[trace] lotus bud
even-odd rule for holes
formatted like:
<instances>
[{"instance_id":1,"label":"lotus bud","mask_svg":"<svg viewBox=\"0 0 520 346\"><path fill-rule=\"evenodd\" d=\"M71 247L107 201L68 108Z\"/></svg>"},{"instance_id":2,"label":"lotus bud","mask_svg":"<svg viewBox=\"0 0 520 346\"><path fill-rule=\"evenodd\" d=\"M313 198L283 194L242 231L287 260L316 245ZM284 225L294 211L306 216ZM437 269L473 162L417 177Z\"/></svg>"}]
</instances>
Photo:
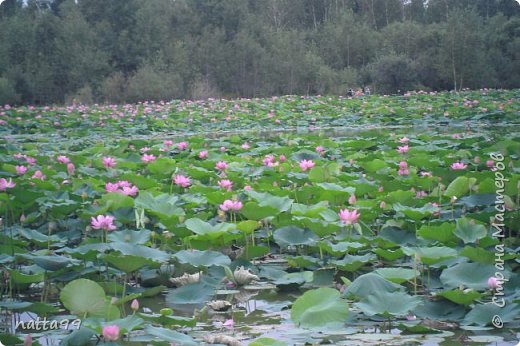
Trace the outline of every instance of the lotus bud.
<instances>
[{"instance_id":1,"label":"lotus bud","mask_svg":"<svg viewBox=\"0 0 520 346\"><path fill-rule=\"evenodd\" d=\"M20 217L20 223L22 223L22 224L26 221L26 217L25 214L22 214Z\"/></svg>"},{"instance_id":2,"label":"lotus bud","mask_svg":"<svg viewBox=\"0 0 520 346\"><path fill-rule=\"evenodd\" d=\"M118 301L118 298L116 297L112 297L111 300L111 305L115 305Z\"/></svg>"},{"instance_id":3,"label":"lotus bud","mask_svg":"<svg viewBox=\"0 0 520 346\"><path fill-rule=\"evenodd\" d=\"M24 342L24 346L31 346L33 345L32 334L29 334L25 337Z\"/></svg>"},{"instance_id":4,"label":"lotus bud","mask_svg":"<svg viewBox=\"0 0 520 346\"><path fill-rule=\"evenodd\" d=\"M185 217L181 215L180 217L179 215L178 221L179 219L179 223L184 223L185 219Z\"/></svg>"},{"instance_id":5,"label":"lotus bud","mask_svg":"<svg viewBox=\"0 0 520 346\"><path fill-rule=\"evenodd\" d=\"M455 204L457 200L457 197L456 196L452 196L450 202L451 204Z\"/></svg>"},{"instance_id":6,"label":"lotus bud","mask_svg":"<svg viewBox=\"0 0 520 346\"><path fill-rule=\"evenodd\" d=\"M52 221L48 223L48 232L51 233L57 230L58 226L57 228L57 223L54 221Z\"/></svg>"},{"instance_id":7,"label":"lotus bud","mask_svg":"<svg viewBox=\"0 0 520 346\"><path fill-rule=\"evenodd\" d=\"M482 161L481 160L479 156L475 156L474 161L477 165L478 164Z\"/></svg>"},{"instance_id":8,"label":"lotus bud","mask_svg":"<svg viewBox=\"0 0 520 346\"><path fill-rule=\"evenodd\" d=\"M381 201L380 206L381 209L385 209L386 205L385 201Z\"/></svg>"},{"instance_id":9,"label":"lotus bud","mask_svg":"<svg viewBox=\"0 0 520 346\"><path fill-rule=\"evenodd\" d=\"M171 239L173 235L172 234L171 232L167 231L163 231L162 235L166 238L164 239Z\"/></svg>"},{"instance_id":10,"label":"lotus bud","mask_svg":"<svg viewBox=\"0 0 520 346\"><path fill-rule=\"evenodd\" d=\"M489 278L487 282L489 288L493 290L496 289L499 285L499 283L496 277L493 276Z\"/></svg>"},{"instance_id":11,"label":"lotus bud","mask_svg":"<svg viewBox=\"0 0 520 346\"><path fill-rule=\"evenodd\" d=\"M131 304L131 306L130 306L133 311L135 311L139 310L139 301L136 299L134 299Z\"/></svg>"},{"instance_id":12,"label":"lotus bud","mask_svg":"<svg viewBox=\"0 0 520 346\"><path fill-rule=\"evenodd\" d=\"M85 233L89 234L87 233L91 232L92 229L90 225L89 225L85 227Z\"/></svg>"}]
</instances>

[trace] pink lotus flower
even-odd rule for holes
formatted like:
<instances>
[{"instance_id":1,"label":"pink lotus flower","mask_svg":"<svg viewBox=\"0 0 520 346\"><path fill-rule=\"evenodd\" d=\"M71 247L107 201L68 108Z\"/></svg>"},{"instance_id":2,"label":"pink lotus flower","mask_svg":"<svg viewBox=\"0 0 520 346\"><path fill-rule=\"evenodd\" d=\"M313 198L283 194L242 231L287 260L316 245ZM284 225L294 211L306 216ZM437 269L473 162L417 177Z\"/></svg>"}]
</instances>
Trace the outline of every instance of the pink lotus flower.
<instances>
[{"instance_id":1,"label":"pink lotus flower","mask_svg":"<svg viewBox=\"0 0 520 346\"><path fill-rule=\"evenodd\" d=\"M399 168L398 175L409 175L409 171L407 162L405 161L401 161L399 164Z\"/></svg>"},{"instance_id":2,"label":"pink lotus flower","mask_svg":"<svg viewBox=\"0 0 520 346\"><path fill-rule=\"evenodd\" d=\"M282 154L282 155L279 156L279 161L281 162L285 162L286 160L286 156Z\"/></svg>"},{"instance_id":3,"label":"pink lotus flower","mask_svg":"<svg viewBox=\"0 0 520 346\"><path fill-rule=\"evenodd\" d=\"M95 218L91 216L91 225L93 229L101 229L107 231L115 230L117 228L113 223L115 218L111 216L99 215Z\"/></svg>"},{"instance_id":4,"label":"pink lotus flower","mask_svg":"<svg viewBox=\"0 0 520 346\"><path fill-rule=\"evenodd\" d=\"M108 341L115 341L119 339L120 329L117 325L109 325L103 327L102 332L104 339Z\"/></svg>"},{"instance_id":5,"label":"pink lotus flower","mask_svg":"<svg viewBox=\"0 0 520 346\"><path fill-rule=\"evenodd\" d=\"M234 327L234 321L233 319L230 319L226 320L223 324L224 327L230 329Z\"/></svg>"},{"instance_id":6,"label":"pink lotus flower","mask_svg":"<svg viewBox=\"0 0 520 346\"><path fill-rule=\"evenodd\" d=\"M136 299L134 299L131 304L130 306L133 311L135 311L139 310L139 301Z\"/></svg>"},{"instance_id":7,"label":"pink lotus flower","mask_svg":"<svg viewBox=\"0 0 520 346\"><path fill-rule=\"evenodd\" d=\"M303 171L307 171L307 170L312 168L316 165L315 164L312 160L301 160L299 163L299 165L302 170Z\"/></svg>"},{"instance_id":8,"label":"pink lotus flower","mask_svg":"<svg viewBox=\"0 0 520 346\"><path fill-rule=\"evenodd\" d=\"M32 178L35 179L45 180L46 178L45 174L44 176L43 173L39 170L38 170L33 174Z\"/></svg>"},{"instance_id":9,"label":"pink lotus flower","mask_svg":"<svg viewBox=\"0 0 520 346\"><path fill-rule=\"evenodd\" d=\"M75 171L75 165L72 163L68 163L67 166L67 171L69 175L73 175Z\"/></svg>"},{"instance_id":10,"label":"pink lotus flower","mask_svg":"<svg viewBox=\"0 0 520 346\"><path fill-rule=\"evenodd\" d=\"M243 205L240 201L226 200L220 205L220 209L224 211L237 211L241 209L242 209Z\"/></svg>"},{"instance_id":11,"label":"pink lotus flower","mask_svg":"<svg viewBox=\"0 0 520 346\"><path fill-rule=\"evenodd\" d=\"M119 192L119 184L117 183L112 183L108 182L110 183L106 183L105 188L106 192L112 193Z\"/></svg>"},{"instance_id":12,"label":"pink lotus flower","mask_svg":"<svg viewBox=\"0 0 520 346\"><path fill-rule=\"evenodd\" d=\"M155 161L156 159L155 155L151 154L144 154L141 159L144 163L149 163Z\"/></svg>"},{"instance_id":13,"label":"pink lotus flower","mask_svg":"<svg viewBox=\"0 0 520 346\"><path fill-rule=\"evenodd\" d=\"M417 191L416 194L416 198L420 198L428 196L426 195L428 194L424 191Z\"/></svg>"},{"instance_id":14,"label":"pink lotus flower","mask_svg":"<svg viewBox=\"0 0 520 346\"><path fill-rule=\"evenodd\" d=\"M405 137L403 137L399 139L399 142L402 143L407 143L409 142L409 138Z\"/></svg>"},{"instance_id":15,"label":"pink lotus flower","mask_svg":"<svg viewBox=\"0 0 520 346\"><path fill-rule=\"evenodd\" d=\"M204 159L207 158L208 152L207 150L204 150L200 152L199 153L198 155L200 159Z\"/></svg>"},{"instance_id":16,"label":"pink lotus flower","mask_svg":"<svg viewBox=\"0 0 520 346\"><path fill-rule=\"evenodd\" d=\"M242 149L247 150L250 148L250 145L246 142L242 144L241 147Z\"/></svg>"},{"instance_id":17,"label":"pink lotus flower","mask_svg":"<svg viewBox=\"0 0 520 346\"><path fill-rule=\"evenodd\" d=\"M66 164L70 162L70 160L67 156L61 155L57 157L57 161L61 163Z\"/></svg>"},{"instance_id":18,"label":"pink lotus flower","mask_svg":"<svg viewBox=\"0 0 520 346\"><path fill-rule=\"evenodd\" d=\"M110 157L103 157L102 161L105 168L114 168L116 165L116 160L114 158Z\"/></svg>"},{"instance_id":19,"label":"pink lotus flower","mask_svg":"<svg viewBox=\"0 0 520 346\"><path fill-rule=\"evenodd\" d=\"M163 145L167 148L171 147L173 145L173 141L171 140L164 140L163 143Z\"/></svg>"},{"instance_id":20,"label":"pink lotus flower","mask_svg":"<svg viewBox=\"0 0 520 346\"><path fill-rule=\"evenodd\" d=\"M386 205L387 204L383 201L381 201L379 206L380 206L381 209L385 209Z\"/></svg>"},{"instance_id":21,"label":"pink lotus flower","mask_svg":"<svg viewBox=\"0 0 520 346\"><path fill-rule=\"evenodd\" d=\"M498 279L495 277L493 276L489 278L487 282L489 288L493 290L499 287L500 283Z\"/></svg>"},{"instance_id":22,"label":"pink lotus flower","mask_svg":"<svg viewBox=\"0 0 520 346\"><path fill-rule=\"evenodd\" d=\"M321 146L317 146L315 149L315 150L319 155L323 155L325 152L325 151L324 147L320 145Z\"/></svg>"},{"instance_id":23,"label":"pink lotus flower","mask_svg":"<svg viewBox=\"0 0 520 346\"><path fill-rule=\"evenodd\" d=\"M219 186L227 190L228 191L232 191L232 185L233 185L232 181L231 181L227 179L222 179L224 180L220 180L218 183Z\"/></svg>"},{"instance_id":24,"label":"pink lotus flower","mask_svg":"<svg viewBox=\"0 0 520 346\"><path fill-rule=\"evenodd\" d=\"M182 151L187 149L188 147L188 143L184 141L182 142L181 142L177 144L177 148Z\"/></svg>"},{"instance_id":25,"label":"pink lotus flower","mask_svg":"<svg viewBox=\"0 0 520 346\"><path fill-rule=\"evenodd\" d=\"M123 186L121 193L128 196L136 196L139 190L138 190L137 186L133 186L129 187L125 186L124 188Z\"/></svg>"},{"instance_id":26,"label":"pink lotus flower","mask_svg":"<svg viewBox=\"0 0 520 346\"><path fill-rule=\"evenodd\" d=\"M452 164L451 167L454 170L463 170L467 168L467 165L461 162L456 162Z\"/></svg>"},{"instance_id":27,"label":"pink lotus flower","mask_svg":"<svg viewBox=\"0 0 520 346\"><path fill-rule=\"evenodd\" d=\"M350 195L350 196L348 200L348 203L351 205L355 204L357 200L355 194L354 194Z\"/></svg>"},{"instance_id":28,"label":"pink lotus flower","mask_svg":"<svg viewBox=\"0 0 520 346\"><path fill-rule=\"evenodd\" d=\"M274 155L270 154L269 154L265 156L263 160L263 164L266 166L272 167L274 165L275 161L275 159Z\"/></svg>"},{"instance_id":29,"label":"pink lotus flower","mask_svg":"<svg viewBox=\"0 0 520 346\"><path fill-rule=\"evenodd\" d=\"M399 175L403 176L403 175L405 176L409 175L409 170L407 169L399 169L398 174Z\"/></svg>"},{"instance_id":30,"label":"pink lotus flower","mask_svg":"<svg viewBox=\"0 0 520 346\"><path fill-rule=\"evenodd\" d=\"M174 179L174 183L177 185L182 187L185 188L189 187L191 184L191 179L183 175L176 175Z\"/></svg>"},{"instance_id":31,"label":"pink lotus flower","mask_svg":"<svg viewBox=\"0 0 520 346\"><path fill-rule=\"evenodd\" d=\"M228 164L227 163L223 161L220 161L216 163L215 167L217 170L221 170L222 171L227 169L228 168Z\"/></svg>"},{"instance_id":32,"label":"pink lotus flower","mask_svg":"<svg viewBox=\"0 0 520 346\"><path fill-rule=\"evenodd\" d=\"M0 178L0 191L4 191L8 189L14 188L16 185L12 180L10 177L9 180L7 180L4 178Z\"/></svg>"},{"instance_id":33,"label":"pink lotus flower","mask_svg":"<svg viewBox=\"0 0 520 346\"><path fill-rule=\"evenodd\" d=\"M149 147L144 147L140 149L141 154L142 153L145 153L151 150L150 149Z\"/></svg>"},{"instance_id":34,"label":"pink lotus flower","mask_svg":"<svg viewBox=\"0 0 520 346\"><path fill-rule=\"evenodd\" d=\"M26 156L25 158L26 162L30 165L35 165L36 161L36 159L31 157Z\"/></svg>"},{"instance_id":35,"label":"pink lotus flower","mask_svg":"<svg viewBox=\"0 0 520 346\"><path fill-rule=\"evenodd\" d=\"M399 146L397 149L398 153L399 153L403 154L408 152L409 150L409 146L407 145L403 146Z\"/></svg>"},{"instance_id":36,"label":"pink lotus flower","mask_svg":"<svg viewBox=\"0 0 520 346\"><path fill-rule=\"evenodd\" d=\"M351 225L357 223L360 216L360 215L357 211L357 210L350 211L347 209L344 209L340 210L339 215L341 222L346 225Z\"/></svg>"},{"instance_id":37,"label":"pink lotus flower","mask_svg":"<svg viewBox=\"0 0 520 346\"><path fill-rule=\"evenodd\" d=\"M222 146L221 148L220 146L220 151L223 152L224 152L228 149L224 146Z\"/></svg>"},{"instance_id":38,"label":"pink lotus flower","mask_svg":"<svg viewBox=\"0 0 520 346\"><path fill-rule=\"evenodd\" d=\"M27 171L27 167L26 167L22 165L18 165L14 168L16 168L16 171L17 175L24 175Z\"/></svg>"},{"instance_id":39,"label":"pink lotus flower","mask_svg":"<svg viewBox=\"0 0 520 346\"><path fill-rule=\"evenodd\" d=\"M492 160L487 160L486 162L486 166L489 168L493 168L494 166L494 161Z\"/></svg>"},{"instance_id":40,"label":"pink lotus flower","mask_svg":"<svg viewBox=\"0 0 520 346\"><path fill-rule=\"evenodd\" d=\"M244 190L249 191L253 188L249 185L245 185L247 186L244 186Z\"/></svg>"},{"instance_id":41,"label":"pink lotus flower","mask_svg":"<svg viewBox=\"0 0 520 346\"><path fill-rule=\"evenodd\" d=\"M432 177L432 173L431 172L427 172L423 171L420 173L422 177Z\"/></svg>"}]
</instances>

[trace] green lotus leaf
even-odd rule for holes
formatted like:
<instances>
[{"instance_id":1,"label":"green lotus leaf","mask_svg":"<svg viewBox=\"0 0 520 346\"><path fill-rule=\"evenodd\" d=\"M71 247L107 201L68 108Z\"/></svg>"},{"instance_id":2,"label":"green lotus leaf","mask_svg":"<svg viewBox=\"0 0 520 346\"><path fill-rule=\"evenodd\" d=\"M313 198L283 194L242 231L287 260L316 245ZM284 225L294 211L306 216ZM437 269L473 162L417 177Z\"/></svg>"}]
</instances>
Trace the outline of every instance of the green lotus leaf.
<instances>
[{"instance_id":1,"label":"green lotus leaf","mask_svg":"<svg viewBox=\"0 0 520 346\"><path fill-rule=\"evenodd\" d=\"M332 326L343 326L349 313L349 307L347 302L340 297L340 293L336 290L331 288L318 288L318 289L307 291L294 302L291 309L291 319L298 325L305 328L322 328Z\"/></svg>"}]
</instances>

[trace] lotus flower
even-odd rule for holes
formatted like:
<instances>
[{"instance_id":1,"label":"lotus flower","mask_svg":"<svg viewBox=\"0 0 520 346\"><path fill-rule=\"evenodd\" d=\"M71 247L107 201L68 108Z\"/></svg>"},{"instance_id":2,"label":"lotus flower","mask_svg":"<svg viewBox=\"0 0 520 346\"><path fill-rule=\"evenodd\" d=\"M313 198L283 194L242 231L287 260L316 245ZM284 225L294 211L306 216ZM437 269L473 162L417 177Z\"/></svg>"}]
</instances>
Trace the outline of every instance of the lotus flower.
<instances>
[{"instance_id":1,"label":"lotus flower","mask_svg":"<svg viewBox=\"0 0 520 346\"><path fill-rule=\"evenodd\" d=\"M57 157L57 161L61 163L66 164L70 162L70 160L67 156L61 155Z\"/></svg>"},{"instance_id":2,"label":"lotus flower","mask_svg":"<svg viewBox=\"0 0 520 346\"><path fill-rule=\"evenodd\" d=\"M226 320L223 324L224 327L230 329L234 327L234 321L233 319L230 319Z\"/></svg>"},{"instance_id":3,"label":"lotus flower","mask_svg":"<svg viewBox=\"0 0 520 346\"><path fill-rule=\"evenodd\" d=\"M451 167L454 170L463 170L467 168L467 165L461 162L456 162L452 164Z\"/></svg>"},{"instance_id":4,"label":"lotus flower","mask_svg":"<svg viewBox=\"0 0 520 346\"><path fill-rule=\"evenodd\" d=\"M7 189L14 188L16 185L12 180L10 177L9 180L7 180L4 178L0 178L0 191L4 191Z\"/></svg>"},{"instance_id":5,"label":"lotus flower","mask_svg":"<svg viewBox=\"0 0 520 346\"><path fill-rule=\"evenodd\" d=\"M242 149L247 150L250 148L250 145L246 142L242 144L241 147Z\"/></svg>"},{"instance_id":6,"label":"lotus flower","mask_svg":"<svg viewBox=\"0 0 520 346\"><path fill-rule=\"evenodd\" d=\"M109 325L103 327L102 332L104 339L108 341L115 341L119 339L120 329L117 325Z\"/></svg>"},{"instance_id":7,"label":"lotus flower","mask_svg":"<svg viewBox=\"0 0 520 346\"><path fill-rule=\"evenodd\" d=\"M282 162L286 161L286 156L282 154L282 155L279 156L279 161Z\"/></svg>"},{"instance_id":8,"label":"lotus flower","mask_svg":"<svg viewBox=\"0 0 520 346\"><path fill-rule=\"evenodd\" d=\"M240 201L226 200L220 205L220 209L223 211L237 211L241 209L242 209L243 206L241 202Z\"/></svg>"},{"instance_id":9,"label":"lotus flower","mask_svg":"<svg viewBox=\"0 0 520 346\"><path fill-rule=\"evenodd\" d=\"M31 157L26 156L25 159L27 163L31 165L35 165L36 161L36 159Z\"/></svg>"},{"instance_id":10,"label":"lotus flower","mask_svg":"<svg viewBox=\"0 0 520 346\"><path fill-rule=\"evenodd\" d=\"M494 161L492 160L487 160L486 162L486 166L489 168L493 168L494 166Z\"/></svg>"},{"instance_id":11,"label":"lotus flower","mask_svg":"<svg viewBox=\"0 0 520 346\"><path fill-rule=\"evenodd\" d=\"M73 175L75 171L75 165L72 163L68 163L67 166L67 171L69 175Z\"/></svg>"},{"instance_id":12,"label":"lotus flower","mask_svg":"<svg viewBox=\"0 0 520 346\"><path fill-rule=\"evenodd\" d=\"M18 165L14 168L16 169L16 174L19 175L24 175L27 171L27 167L26 167L22 165Z\"/></svg>"},{"instance_id":13,"label":"lotus flower","mask_svg":"<svg viewBox=\"0 0 520 346\"><path fill-rule=\"evenodd\" d=\"M407 145L403 146L398 146L397 150L399 154L400 153L403 154L408 152L409 150L409 146Z\"/></svg>"},{"instance_id":14,"label":"lotus flower","mask_svg":"<svg viewBox=\"0 0 520 346\"><path fill-rule=\"evenodd\" d=\"M33 174L32 178L35 179L45 180L46 177L43 174L40 170L38 170Z\"/></svg>"},{"instance_id":15,"label":"lotus flower","mask_svg":"<svg viewBox=\"0 0 520 346\"><path fill-rule=\"evenodd\" d=\"M144 154L141 159L144 163L149 163L155 161L156 159L155 155L151 154Z\"/></svg>"},{"instance_id":16,"label":"lotus flower","mask_svg":"<svg viewBox=\"0 0 520 346\"><path fill-rule=\"evenodd\" d=\"M354 194L350 195L350 196L348 200L348 203L351 205L355 204L357 200L355 194Z\"/></svg>"},{"instance_id":17,"label":"lotus flower","mask_svg":"<svg viewBox=\"0 0 520 346\"><path fill-rule=\"evenodd\" d=\"M347 209L344 209L340 210L339 215L341 222L347 225L351 225L357 223L360 216L360 215L357 211L357 210L350 211Z\"/></svg>"},{"instance_id":18,"label":"lotus flower","mask_svg":"<svg viewBox=\"0 0 520 346\"><path fill-rule=\"evenodd\" d=\"M228 164L227 163L223 161L220 161L216 163L215 168L218 170L222 171L227 169L228 168Z\"/></svg>"},{"instance_id":19,"label":"lotus flower","mask_svg":"<svg viewBox=\"0 0 520 346\"><path fill-rule=\"evenodd\" d=\"M163 143L164 147L168 148L172 146L173 145L173 141L171 140L164 140Z\"/></svg>"},{"instance_id":20,"label":"lotus flower","mask_svg":"<svg viewBox=\"0 0 520 346\"><path fill-rule=\"evenodd\" d=\"M232 185L233 185L232 181L231 181L227 179L222 179L224 180L220 180L218 183L219 186L226 189L227 191L231 191L232 189Z\"/></svg>"},{"instance_id":21,"label":"lotus flower","mask_svg":"<svg viewBox=\"0 0 520 346\"><path fill-rule=\"evenodd\" d=\"M399 139L399 142L402 143L407 143L409 142L409 138L405 137L403 137Z\"/></svg>"},{"instance_id":22,"label":"lotus flower","mask_svg":"<svg viewBox=\"0 0 520 346\"><path fill-rule=\"evenodd\" d=\"M208 152L207 150L204 150L200 152L199 153L198 155L200 159L204 159L207 158Z\"/></svg>"},{"instance_id":23,"label":"lotus flower","mask_svg":"<svg viewBox=\"0 0 520 346\"><path fill-rule=\"evenodd\" d=\"M191 184L191 180L187 177L183 175L176 175L174 179L174 183L177 185L182 187L185 188L189 187Z\"/></svg>"},{"instance_id":24,"label":"lotus flower","mask_svg":"<svg viewBox=\"0 0 520 346\"><path fill-rule=\"evenodd\" d=\"M249 185L245 185L247 186L244 186L244 190L249 191L253 188Z\"/></svg>"},{"instance_id":25,"label":"lotus flower","mask_svg":"<svg viewBox=\"0 0 520 346\"><path fill-rule=\"evenodd\" d=\"M303 171L307 171L307 170L312 168L316 165L315 164L312 160L303 160L299 162L300 167L302 170Z\"/></svg>"},{"instance_id":26,"label":"lotus flower","mask_svg":"<svg viewBox=\"0 0 520 346\"><path fill-rule=\"evenodd\" d=\"M188 145L188 143L184 141L182 142L181 142L177 144L177 148L182 151L187 149Z\"/></svg>"},{"instance_id":27,"label":"lotus flower","mask_svg":"<svg viewBox=\"0 0 520 346\"><path fill-rule=\"evenodd\" d=\"M320 145L321 146L317 146L315 149L315 150L319 155L323 155L325 152L325 151L324 147Z\"/></svg>"},{"instance_id":28,"label":"lotus flower","mask_svg":"<svg viewBox=\"0 0 520 346\"><path fill-rule=\"evenodd\" d=\"M99 215L96 218L92 217L91 220L91 225L93 229L101 229L107 231L115 230L117 228L113 223L115 218L111 216Z\"/></svg>"},{"instance_id":29,"label":"lotus flower","mask_svg":"<svg viewBox=\"0 0 520 346\"><path fill-rule=\"evenodd\" d=\"M275 159L274 155L270 154L269 154L265 156L263 160L263 164L266 166L272 167L274 165Z\"/></svg>"},{"instance_id":30,"label":"lotus flower","mask_svg":"<svg viewBox=\"0 0 520 346\"><path fill-rule=\"evenodd\" d=\"M114 158L110 157L103 157L102 161L105 168L114 168L116 165L116 160Z\"/></svg>"}]
</instances>

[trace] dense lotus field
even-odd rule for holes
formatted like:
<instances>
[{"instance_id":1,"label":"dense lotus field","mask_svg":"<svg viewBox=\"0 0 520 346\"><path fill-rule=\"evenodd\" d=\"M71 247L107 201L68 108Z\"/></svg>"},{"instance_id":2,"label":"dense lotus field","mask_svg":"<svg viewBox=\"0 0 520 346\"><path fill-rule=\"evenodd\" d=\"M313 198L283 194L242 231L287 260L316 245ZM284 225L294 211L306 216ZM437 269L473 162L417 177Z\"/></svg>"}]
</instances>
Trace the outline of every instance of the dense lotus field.
<instances>
[{"instance_id":1,"label":"dense lotus field","mask_svg":"<svg viewBox=\"0 0 520 346\"><path fill-rule=\"evenodd\" d=\"M481 90L459 93L409 93L402 96L343 98L289 96L265 99L152 102L135 105L0 108L0 266L0 341L5 345L200 345L403 345L516 344L520 337L520 226L520 91Z\"/></svg>"}]
</instances>

